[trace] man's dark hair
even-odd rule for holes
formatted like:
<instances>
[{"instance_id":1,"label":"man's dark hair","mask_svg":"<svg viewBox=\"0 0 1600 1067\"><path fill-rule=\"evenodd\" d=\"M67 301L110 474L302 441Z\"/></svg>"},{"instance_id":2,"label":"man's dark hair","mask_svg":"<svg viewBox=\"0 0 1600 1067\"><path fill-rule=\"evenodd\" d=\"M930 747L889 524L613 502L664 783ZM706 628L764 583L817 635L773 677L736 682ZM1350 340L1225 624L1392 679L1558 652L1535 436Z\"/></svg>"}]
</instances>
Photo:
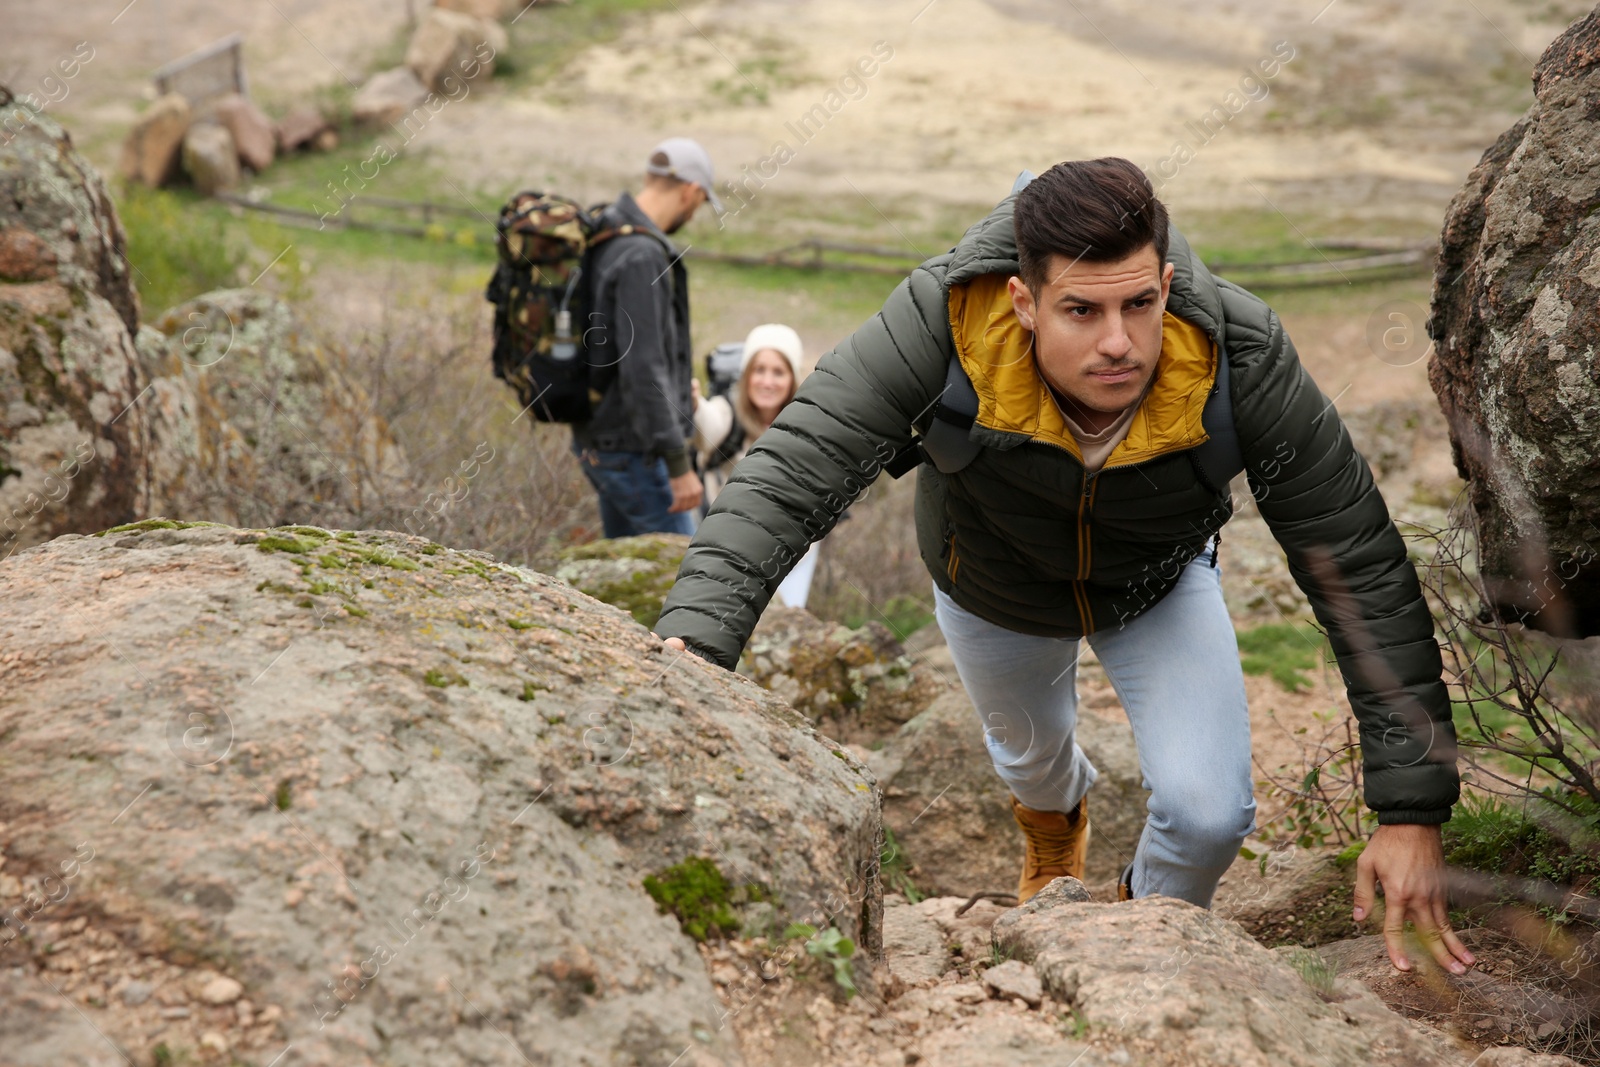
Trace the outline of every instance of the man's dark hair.
<instances>
[{"instance_id":1,"label":"man's dark hair","mask_svg":"<svg viewBox=\"0 0 1600 1067\"><path fill-rule=\"evenodd\" d=\"M1015 198L1014 227L1022 280L1036 296L1046 284L1051 255L1060 255L1070 261L1113 262L1124 258L1153 243L1160 263L1165 264L1168 248L1168 213L1143 172L1132 162L1117 156L1060 162L1031 181Z\"/></svg>"}]
</instances>

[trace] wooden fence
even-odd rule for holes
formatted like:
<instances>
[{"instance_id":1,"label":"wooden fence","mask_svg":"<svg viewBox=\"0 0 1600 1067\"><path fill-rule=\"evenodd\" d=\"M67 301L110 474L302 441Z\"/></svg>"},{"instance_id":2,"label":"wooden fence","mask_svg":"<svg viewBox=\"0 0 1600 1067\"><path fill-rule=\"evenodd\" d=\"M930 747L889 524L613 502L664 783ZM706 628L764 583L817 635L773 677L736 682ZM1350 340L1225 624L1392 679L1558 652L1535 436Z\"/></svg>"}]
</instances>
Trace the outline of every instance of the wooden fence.
<instances>
[{"instance_id":1,"label":"wooden fence","mask_svg":"<svg viewBox=\"0 0 1600 1067\"><path fill-rule=\"evenodd\" d=\"M492 244L494 218L473 207L447 203L401 200L362 194L342 203L337 212L318 212L282 206L227 192L217 197L239 211L262 212L288 224L323 229L363 230L468 244ZM1212 272L1243 284L1277 288L1346 284L1403 274L1421 274L1431 270L1437 244L1385 238L1312 239L1309 243L1319 258L1299 262L1207 263ZM903 276L925 258L914 251L831 241L812 238L765 253L738 253L689 247L684 258L746 266L769 266ZM377 213L410 215L413 221L394 221ZM1326 253L1363 253L1331 258Z\"/></svg>"}]
</instances>

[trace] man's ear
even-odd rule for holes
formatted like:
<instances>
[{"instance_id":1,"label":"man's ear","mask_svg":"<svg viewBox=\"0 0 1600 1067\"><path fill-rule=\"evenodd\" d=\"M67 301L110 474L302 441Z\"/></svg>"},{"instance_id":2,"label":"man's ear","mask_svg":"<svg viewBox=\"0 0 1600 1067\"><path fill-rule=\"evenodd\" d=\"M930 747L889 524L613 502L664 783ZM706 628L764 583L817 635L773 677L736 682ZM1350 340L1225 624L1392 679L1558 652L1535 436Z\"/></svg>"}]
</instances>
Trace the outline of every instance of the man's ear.
<instances>
[{"instance_id":1,"label":"man's ear","mask_svg":"<svg viewBox=\"0 0 1600 1067\"><path fill-rule=\"evenodd\" d=\"M1164 265L1161 277L1161 302L1164 309L1168 301L1171 283L1175 271L1175 267L1173 263L1169 262Z\"/></svg>"},{"instance_id":2,"label":"man's ear","mask_svg":"<svg viewBox=\"0 0 1600 1067\"><path fill-rule=\"evenodd\" d=\"M1035 304L1032 292L1019 276L1012 276L1008 282L1008 290L1014 310L1020 324L1029 331L1035 331Z\"/></svg>"}]
</instances>

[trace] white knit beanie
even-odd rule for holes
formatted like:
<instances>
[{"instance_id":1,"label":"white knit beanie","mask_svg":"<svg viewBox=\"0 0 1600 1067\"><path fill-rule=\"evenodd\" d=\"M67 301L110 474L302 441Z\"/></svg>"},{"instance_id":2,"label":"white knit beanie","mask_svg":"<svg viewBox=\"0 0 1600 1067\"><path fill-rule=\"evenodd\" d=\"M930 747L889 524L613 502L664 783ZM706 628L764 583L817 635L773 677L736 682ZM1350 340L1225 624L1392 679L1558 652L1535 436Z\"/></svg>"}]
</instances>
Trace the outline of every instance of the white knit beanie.
<instances>
[{"instance_id":1,"label":"white knit beanie","mask_svg":"<svg viewBox=\"0 0 1600 1067\"><path fill-rule=\"evenodd\" d=\"M802 375L803 350L801 341L795 330L786 325L770 323L755 327L745 339L741 362L741 373L746 369L755 354L765 349L775 350L785 357L797 382Z\"/></svg>"}]
</instances>

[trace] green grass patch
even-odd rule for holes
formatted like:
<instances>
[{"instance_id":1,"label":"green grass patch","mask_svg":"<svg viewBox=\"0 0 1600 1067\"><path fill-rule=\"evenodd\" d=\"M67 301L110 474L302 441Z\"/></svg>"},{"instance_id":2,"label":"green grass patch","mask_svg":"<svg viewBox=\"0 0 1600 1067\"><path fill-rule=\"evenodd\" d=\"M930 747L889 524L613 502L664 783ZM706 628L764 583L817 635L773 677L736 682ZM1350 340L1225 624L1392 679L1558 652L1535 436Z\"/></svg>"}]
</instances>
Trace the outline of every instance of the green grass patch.
<instances>
[{"instance_id":1,"label":"green grass patch","mask_svg":"<svg viewBox=\"0 0 1600 1067\"><path fill-rule=\"evenodd\" d=\"M1244 672L1254 675L1268 675L1290 692L1308 691L1312 683L1304 674L1332 656L1324 636L1310 623L1290 624L1273 622L1240 632L1237 636Z\"/></svg>"},{"instance_id":2,"label":"green grass patch","mask_svg":"<svg viewBox=\"0 0 1600 1067\"><path fill-rule=\"evenodd\" d=\"M127 235L126 255L148 320L155 314L211 290L239 286L249 280L240 276L247 258L248 244L226 214L188 190L151 190L135 183L126 183L117 207Z\"/></svg>"},{"instance_id":3,"label":"green grass patch","mask_svg":"<svg viewBox=\"0 0 1600 1067\"><path fill-rule=\"evenodd\" d=\"M785 928L784 939L806 939L805 947L807 954L831 967L833 980L845 994L847 999L854 996L858 990L853 978L853 959L856 949L855 943L835 927L820 930L810 924L797 923Z\"/></svg>"},{"instance_id":4,"label":"green grass patch","mask_svg":"<svg viewBox=\"0 0 1600 1067\"><path fill-rule=\"evenodd\" d=\"M1553 796L1550 801L1533 798L1523 801L1468 795L1458 803L1449 822L1441 827L1447 863L1487 873L1539 879L1568 887L1584 885L1600 875L1600 811L1589 799L1576 795ZM1580 812L1576 816L1555 806L1554 799Z\"/></svg>"},{"instance_id":5,"label":"green grass patch","mask_svg":"<svg viewBox=\"0 0 1600 1067\"><path fill-rule=\"evenodd\" d=\"M920 599L910 596L896 596L887 601L880 609L868 609L851 613L844 620L844 624L854 630L863 626L869 621L877 621L886 625L897 639L903 641L913 633L934 621L934 615Z\"/></svg>"},{"instance_id":6,"label":"green grass patch","mask_svg":"<svg viewBox=\"0 0 1600 1067\"><path fill-rule=\"evenodd\" d=\"M914 884L909 874L910 864L892 830L885 826L885 843L880 858L880 876L885 891L901 893L912 905L919 902L927 896Z\"/></svg>"},{"instance_id":7,"label":"green grass patch","mask_svg":"<svg viewBox=\"0 0 1600 1067\"><path fill-rule=\"evenodd\" d=\"M412 571L420 569L417 564L403 557L391 554L377 548L353 549L354 557L363 563L403 570Z\"/></svg>"},{"instance_id":8,"label":"green grass patch","mask_svg":"<svg viewBox=\"0 0 1600 1067\"><path fill-rule=\"evenodd\" d=\"M1290 963L1308 986L1324 1000L1330 999L1333 995L1338 969L1337 961L1328 960L1313 949L1297 948L1290 953Z\"/></svg>"},{"instance_id":9,"label":"green grass patch","mask_svg":"<svg viewBox=\"0 0 1600 1067\"><path fill-rule=\"evenodd\" d=\"M101 531L93 536L102 537L109 534L138 533L169 529L181 530L199 527L219 527L225 524L210 522L184 522L158 517L120 525Z\"/></svg>"}]
</instances>

